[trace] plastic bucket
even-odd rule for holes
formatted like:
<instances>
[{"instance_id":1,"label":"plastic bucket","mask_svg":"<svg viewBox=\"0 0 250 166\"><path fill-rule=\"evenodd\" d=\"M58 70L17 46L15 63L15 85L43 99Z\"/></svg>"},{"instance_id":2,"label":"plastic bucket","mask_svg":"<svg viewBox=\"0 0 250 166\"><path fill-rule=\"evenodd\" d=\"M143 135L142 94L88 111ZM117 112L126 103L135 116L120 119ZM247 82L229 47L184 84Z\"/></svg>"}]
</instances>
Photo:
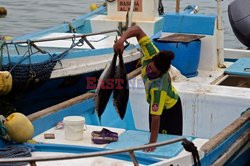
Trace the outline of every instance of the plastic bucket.
<instances>
[{"instance_id":1,"label":"plastic bucket","mask_svg":"<svg viewBox=\"0 0 250 166\"><path fill-rule=\"evenodd\" d=\"M175 53L175 57L172 61L172 65L176 67L184 76L188 77L192 77L197 76L198 72L197 70L198 68L200 57L200 53L201 41L199 40L195 40L187 43L181 42L173 42L159 41L156 37L153 41L153 42L159 50L170 50Z\"/></svg>"},{"instance_id":2,"label":"plastic bucket","mask_svg":"<svg viewBox=\"0 0 250 166\"><path fill-rule=\"evenodd\" d=\"M81 116L67 116L66 118L65 116L63 120L65 132L65 139L70 140L81 140L83 138L83 134L85 123L85 118Z\"/></svg>"}]
</instances>

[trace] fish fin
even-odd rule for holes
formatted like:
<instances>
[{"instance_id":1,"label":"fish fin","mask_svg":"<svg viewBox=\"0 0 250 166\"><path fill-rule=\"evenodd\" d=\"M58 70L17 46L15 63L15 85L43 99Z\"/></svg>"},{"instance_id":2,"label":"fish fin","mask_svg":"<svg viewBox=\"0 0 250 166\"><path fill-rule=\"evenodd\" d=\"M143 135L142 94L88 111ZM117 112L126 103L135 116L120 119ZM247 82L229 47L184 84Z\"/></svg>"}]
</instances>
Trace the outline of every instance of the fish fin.
<instances>
[{"instance_id":1,"label":"fish fin","mask_svg":"<svg viewBox=\"0 0 250 166\"><path fill-rule=\"evenodd\" d=\"M102 81L106 73L110 66L110 64L106 64L106 65L103 71L98 80L98 83L96 89L96 93L99 93L101 85L102 85Z\"/></svg>"}]
</instances>

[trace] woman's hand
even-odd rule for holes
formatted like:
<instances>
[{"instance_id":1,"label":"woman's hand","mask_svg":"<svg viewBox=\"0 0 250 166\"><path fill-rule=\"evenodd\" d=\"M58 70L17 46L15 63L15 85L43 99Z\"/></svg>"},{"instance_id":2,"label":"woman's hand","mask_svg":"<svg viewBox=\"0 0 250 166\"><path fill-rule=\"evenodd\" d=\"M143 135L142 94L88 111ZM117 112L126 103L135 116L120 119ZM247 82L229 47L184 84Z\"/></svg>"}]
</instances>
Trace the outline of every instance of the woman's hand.
<instances>
[{"instance_id":1,"label":"woman's hand","mask_svg":"<svg viewBox=\"0 0 250 166\"><path fill-rule=\"evenodd\" d=\"M132 37L136 37L138 42L139 42L139 41L142 37L146 36L145 32L138 26L134 25L136 26L133 26L127 29L127 31L125 31L122 35L119 40L116 41L113 47L114 48L114 52L118 54L118 55L122 55L124 50L124 42L128 39Z\"/></svg>"},{"instance_id":2,"label":"woman's hand","mask_svg":"<svg viewBox=\"0 0 250 166\"><path fill-rule=\"evenodd\" d=\"M151 152L155 151L156 147L152 147L148 148L142 150L145 152ZM145 145L147 145L151 144L149 143L147 144Z\"/></svg>"},{"instance_id":3,"label":"woman's hand","mask_svg":"<svg viewBox=\"0 0 250 166\"><path fill-rule=\"evenodd\" d=\"M118 54L119 55L123 55L124 47L124 39L123 41L120 37L120 39L116 41L113 47L114 48L114 52Z\"/></svg>"}]
</instances>

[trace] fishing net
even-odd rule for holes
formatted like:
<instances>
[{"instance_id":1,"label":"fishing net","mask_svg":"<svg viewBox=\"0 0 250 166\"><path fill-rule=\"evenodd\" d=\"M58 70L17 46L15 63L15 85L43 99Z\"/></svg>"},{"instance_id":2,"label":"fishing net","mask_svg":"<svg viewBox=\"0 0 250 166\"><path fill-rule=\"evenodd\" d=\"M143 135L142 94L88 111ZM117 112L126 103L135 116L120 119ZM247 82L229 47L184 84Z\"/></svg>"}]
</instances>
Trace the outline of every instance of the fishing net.
<instances>
[{"instance_id":1,"label":"fishing net","mask_svg":"<svg viewBox=\"0 0 250 166\"><path fill-rule=\"evenodd\" d=\"M4 65L2 66L3 70L9 71L9 70L13 69L11 72L13 79L13 83L14 85L26 83L32 79L32 80L36 82L45 81L49 79L53 69L56 64L56 61L48 60L47 61L33 64L20 64L18 65L14 63L11 63L7 65Z\"/></svg>"}]
</instances>

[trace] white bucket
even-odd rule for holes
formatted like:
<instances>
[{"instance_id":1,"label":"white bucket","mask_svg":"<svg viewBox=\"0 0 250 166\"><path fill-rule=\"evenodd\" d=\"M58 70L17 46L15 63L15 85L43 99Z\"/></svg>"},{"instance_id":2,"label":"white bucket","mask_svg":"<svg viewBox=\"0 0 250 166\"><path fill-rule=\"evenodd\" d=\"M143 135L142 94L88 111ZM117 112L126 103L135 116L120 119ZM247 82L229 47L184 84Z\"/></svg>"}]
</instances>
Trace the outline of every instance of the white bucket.
<instances>
[{"instance_id":1,"label":"white bucket","mask_svg":"<svg viewBox=\"0 0 250 166\"><path fill-rule=\"evenodd\" d=\"M83 128L87 127L85 125L85 118L81 116L66 116L68 117L64 117L63 121L65 130L65 139L69 140L73 140L73 141L77 140L81 140L83 137L83 132L85 129Z\"/></svg>"}]
</instances>

